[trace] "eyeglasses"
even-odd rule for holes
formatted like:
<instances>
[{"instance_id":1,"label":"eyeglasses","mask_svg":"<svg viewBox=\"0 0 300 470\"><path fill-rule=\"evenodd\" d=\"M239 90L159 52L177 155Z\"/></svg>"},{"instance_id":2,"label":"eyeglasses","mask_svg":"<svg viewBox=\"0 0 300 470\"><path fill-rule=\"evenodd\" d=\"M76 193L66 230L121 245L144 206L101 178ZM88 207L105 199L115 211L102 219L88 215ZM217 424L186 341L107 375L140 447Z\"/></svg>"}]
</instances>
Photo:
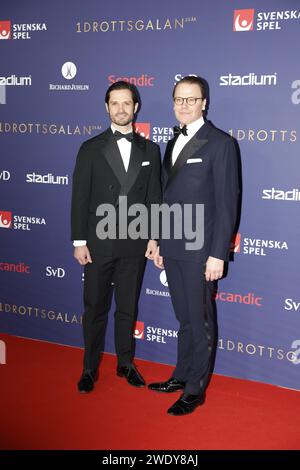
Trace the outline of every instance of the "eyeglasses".
<instances>
[{"instance_id":1,"label":"eyeglasses","mask_svg":"<svg viewBox=\"0 0 300 470\"><path fill-rule=\"evenodd\" d=\"M191 106L195 105L197 101L197 100L201 100L204 98L200 97L189 97L185 98L179 97L174 97L174 103L177 105L182 105L185 100L187 104Z\"/></svg>"}]
</instances>

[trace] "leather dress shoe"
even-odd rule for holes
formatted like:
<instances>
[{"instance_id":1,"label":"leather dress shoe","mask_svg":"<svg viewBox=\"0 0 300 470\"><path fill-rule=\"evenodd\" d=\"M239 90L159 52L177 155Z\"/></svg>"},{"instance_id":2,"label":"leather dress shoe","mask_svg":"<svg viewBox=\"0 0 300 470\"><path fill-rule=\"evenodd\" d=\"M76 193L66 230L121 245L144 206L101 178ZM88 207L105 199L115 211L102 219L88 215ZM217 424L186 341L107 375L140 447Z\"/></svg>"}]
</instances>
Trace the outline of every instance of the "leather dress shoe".
<instances>
[{"instance_id":1,"label":"leather dress shoe","mask_svg":"<svg viewBox=\"0 0 300 470\"><path fill-rule=\"evenodd\" d=\"M133 365L129 366L118 366L117 369L117 375L120 377L125 377L130 385L137 387L141 387L145 386L145 382L142 376L141 375Z\"/></svg>"},{"instance_id":2,"label":"leather dress shoe","mask_svg":"<svg viewBox=\"0 0 300 470\"><path fill-rule=\"evenodd\" d=\"M84 370L80 379L77 386L78 386L78 391L81 393L87 393L92 391L94 387L94 381L95 383L98 379L98 371L93 369L86 369L88 370Z\"/></svg>"},{"instance_id":3,"label":"leather dress shoe","mask_svg":"<svg viewBox=\"0 0 300 470\"><path fill-rule=\"evenodd\" d=\"M164 382L154 383L149 384L148 387L151 390L164 393L169 393L178 391L183 390L185 386L184 382L180 381L173 377L171 377L171 378Z\"/></svg>"},{"instance_id":4,"label":"leather dress shoe","mask_svg":"<svg viewBox=\"0 0 300 470\"><path fill-rule=\"evenodd\" d=\"M174 416L180 416L188 414L193 412L196 408L196 407L204 404L205 398L204 394L200 395L194 395L186 393L183 393L179 399L168 409L167 413Z\"/></svg>"}]
</instances>

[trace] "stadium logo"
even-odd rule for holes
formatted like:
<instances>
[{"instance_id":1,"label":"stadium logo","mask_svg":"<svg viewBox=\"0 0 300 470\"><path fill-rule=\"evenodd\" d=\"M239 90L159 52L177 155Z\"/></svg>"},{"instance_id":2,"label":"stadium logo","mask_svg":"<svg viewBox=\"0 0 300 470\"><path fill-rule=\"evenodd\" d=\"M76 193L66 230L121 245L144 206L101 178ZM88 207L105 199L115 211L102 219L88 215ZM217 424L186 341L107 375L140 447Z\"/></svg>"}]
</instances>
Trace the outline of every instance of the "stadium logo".
<instances>
[{"instance_id":1,"label":"stadium logo","mask_svg":"<svg viewBox=\"0 0 300 470\"><path fill-rule=\"evenodd\" d=\"M230 73L227 75L220 76L220 80L219 85L222 86L277 86L277 73L270 75L257 75L252 72L245 75L233 75Z\"/></svg>"},{"instance_id":2,"label":"stadium logo","mask_svg":"<svg viewBox=\"0 0 300 470\"><path fill-rule=\"evenodd\" d=\"M45 174L46 175L37 174L35 172L26 174L26 182L29 183L47 184L60 185L68 185L69 181L68 175L62 176L55 176L51 173Z\"/></svg>"},{"instance_id":3,"label":"stadium logo","mask_svg":"<svg viewBox=\"0 0 300 470\"><path fill-rule=\"evenodd\" d=\"M280 189L275 189L274 187L271 189L263 189L262 194L262 199L271 200L293 201L299 202L300 200L300 190L296 188L289 190L285 191Z\"/></svg>"}]
</instances>

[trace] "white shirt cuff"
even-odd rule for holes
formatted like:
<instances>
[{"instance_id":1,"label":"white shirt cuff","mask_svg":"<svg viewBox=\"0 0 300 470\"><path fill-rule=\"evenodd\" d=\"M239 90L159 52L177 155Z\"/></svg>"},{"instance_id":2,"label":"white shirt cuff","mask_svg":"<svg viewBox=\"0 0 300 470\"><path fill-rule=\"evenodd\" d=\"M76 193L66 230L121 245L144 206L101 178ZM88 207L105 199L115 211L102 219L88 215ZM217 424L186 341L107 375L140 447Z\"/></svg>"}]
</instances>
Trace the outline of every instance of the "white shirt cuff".
<instances>
[{"instance_id":1,"label":"white shirt cuff","mask_svg":"<svg viewBox=\"0 0 300 470\"><path fill-rule=\"evenodd\" d=\"M74 240L73 242L73 246L76 247L82 246L86 246L87 243L86 240Z\"/></svg>"}]
</instances>

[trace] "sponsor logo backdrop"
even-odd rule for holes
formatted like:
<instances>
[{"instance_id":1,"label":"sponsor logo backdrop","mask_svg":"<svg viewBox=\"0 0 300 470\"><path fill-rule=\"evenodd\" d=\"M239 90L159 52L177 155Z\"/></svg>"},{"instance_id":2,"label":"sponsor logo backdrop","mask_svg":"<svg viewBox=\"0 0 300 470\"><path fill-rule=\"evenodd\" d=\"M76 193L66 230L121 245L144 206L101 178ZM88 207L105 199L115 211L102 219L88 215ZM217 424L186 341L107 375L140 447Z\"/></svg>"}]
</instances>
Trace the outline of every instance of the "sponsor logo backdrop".
<instances>
[{"instance_id":1,"label":"sponsor logo backdrop","mask_svg":"<svg viewBox=\"0 0 300 470\"><path fill-rule=\"evenodd\" d=\"M218 308L219 338L216 368L217 373L299 389L300 338L299 241L300 237L299 148L300 74L295 52L299 39L300 14L297 0L276 1L264 0L252 1L249 10L239 1L225 2L221 0L180 2L140 1L122 2L65 0L63 9L60 1L44 2L30 0L23 2L1 1L0 36L0 137L1 141L0 190L0 327L2 332L82 347L82 289L84 278L81 267L73 260L69 226L70 214L71 178L77 151L82 142L108 127L103 95L110 84L121 78L138 84L143 103L136 130L160 144L163 154L174 124L171 93L174 84L184 75L199 74L208 80L211 98L208 119L235 137L240 145L243 174L243 208L239 231L232 243L233 262L229 265L229 276L220 282L216 300ZM135 334L137 357L169 364L175 363L178 326L173 313L165 274L148 264L143 285ZM110 313L105 350L113 353L113 315Z\"/></svg>"}]
</instances>

